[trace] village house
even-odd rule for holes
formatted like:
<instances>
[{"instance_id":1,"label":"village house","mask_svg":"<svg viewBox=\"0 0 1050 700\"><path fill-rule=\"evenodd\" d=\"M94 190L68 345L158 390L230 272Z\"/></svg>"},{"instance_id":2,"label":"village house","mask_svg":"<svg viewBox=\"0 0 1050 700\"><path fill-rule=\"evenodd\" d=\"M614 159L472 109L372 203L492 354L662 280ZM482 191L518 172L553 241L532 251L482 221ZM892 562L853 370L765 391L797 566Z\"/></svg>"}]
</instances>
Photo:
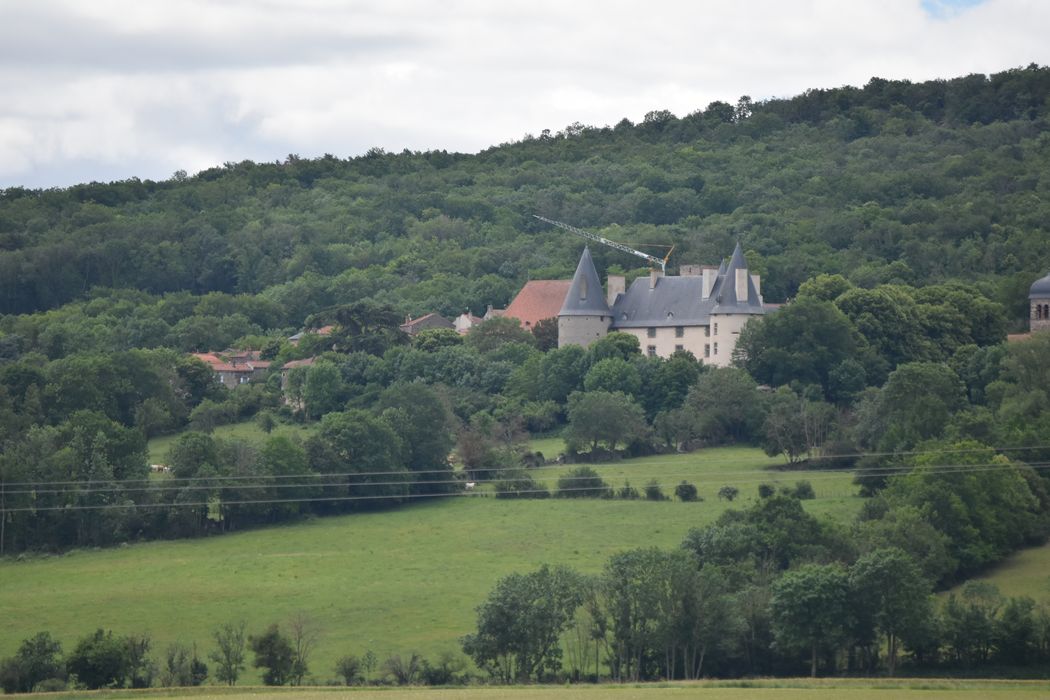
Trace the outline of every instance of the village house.
<instances>
[{"instance_id":1,"label":"village house","mask_svg":"<svg viewBox=\"0 0 1050 700\"><path fill-rule=\"evenodd\" d=\"M740 331L747 321L777 308L762 301L759 275L749 273L741 247L738 243L731 258L719 266L681 265L678 275L665 275L653 269L649 276L636 279L627 290L624 276L609 275L604 294L589 249L585 248L558 315L559 347L574 344L585 346L613 331L630 333L638 338L643 352L650 356L668 357L678 350L687 350L708 365L729 366Z\"/></svg>"},{"instance_id":2,"label":"village house","mask_svg":"<svg viewBox=\"0 0 1050 700\"><path fill-rule=\"evenodd\" d=\"M490 309L485 317L508 317L517 319L523 329L531 331L539 321L557 318L573 280L532 280L527 282L506 308L501 310Z\"/></svg>"},{"instance_id":3,"label":"village house","mask_svg":"<svg viewBox=\"0 0 1050 700\"><path fill-rule=\"evenodd\" d=\"M432 329L455 329L455 324L443 316L437 313L429 313L416 319L406 318L406 322L399 326L400 330L404 332L410 336L414 336L423 330Z\"/></svg>"},{"instance_id":4,"label":"village house","mask_svg":"<svg viewBox=\"0 0 1050 700\"><path fill-rule=\"evenodd\" d=\"M265 360L260 359L260 351L248 350L228 350L223 352L209 353L191 353L192 356L200 360L209 366L215 374L216 380L224 386L231 389L242 384L253 382L264 381L271 363Z\"/></svg>"}]
</instances>

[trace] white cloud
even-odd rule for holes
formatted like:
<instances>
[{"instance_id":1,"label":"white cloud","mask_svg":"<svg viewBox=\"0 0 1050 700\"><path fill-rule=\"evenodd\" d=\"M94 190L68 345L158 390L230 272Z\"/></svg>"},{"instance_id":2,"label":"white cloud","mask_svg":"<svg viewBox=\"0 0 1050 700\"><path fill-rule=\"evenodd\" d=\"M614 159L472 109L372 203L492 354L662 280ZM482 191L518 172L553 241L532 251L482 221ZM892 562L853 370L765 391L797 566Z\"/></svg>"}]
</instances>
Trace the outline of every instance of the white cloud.
<instances>
[{"instance_id":1,"label":"white cloud","mask_svg":"<svg viewBox=\"0 0 1050 700\"><path fill-rule=\"evenodd\" d=\"M718 99L732 101L744 93L756 99L797 94L807 88L865 84L871 76L920 80L1050 62L1050 4L1031 0L989 0L971 7L971 0L881 0L784 2L744 0L732 3L617 0L567 3L562 0L341 2L334 0L181 1L141 0L41 0L0 6L0 174L0 184L70 185L97 167L98 177L166 177L180 167L190 171L229 160L274 160L290 153L352 155L377 145L391 150L440 148L471 151L577 121L602 126L664 108L683 115Z\"/></svg>"}]
</instances>

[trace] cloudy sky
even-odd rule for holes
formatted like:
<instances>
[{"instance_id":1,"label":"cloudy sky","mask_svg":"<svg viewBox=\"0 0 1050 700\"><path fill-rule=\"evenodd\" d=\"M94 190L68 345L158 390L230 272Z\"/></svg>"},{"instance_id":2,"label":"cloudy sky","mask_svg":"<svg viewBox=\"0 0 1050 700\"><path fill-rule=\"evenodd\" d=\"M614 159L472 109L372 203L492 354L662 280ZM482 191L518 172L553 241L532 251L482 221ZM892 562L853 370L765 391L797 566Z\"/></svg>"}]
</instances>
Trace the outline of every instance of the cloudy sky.
<instances>
[{"instance_id":1,"label":"cloudy sky","mask_svg":"<svg viewBox=\"0 0 1050 700\"><path fill-rule=\"evenodd\" d=\"M717 100L790 96L809 88L864 84L872 76L917 80L992 72L1034 63L1050 65L1050 1L1041 0L430 0L0 0L0 186L48 187L132 177L165 179L181 168L191 173L229 161L283 159L287 154L352 156L377 146L394 151L440 149L472 152L549 128L556 131L575 121L600 126L663 108L682 116Z\"/></svg>"}]
</instances>

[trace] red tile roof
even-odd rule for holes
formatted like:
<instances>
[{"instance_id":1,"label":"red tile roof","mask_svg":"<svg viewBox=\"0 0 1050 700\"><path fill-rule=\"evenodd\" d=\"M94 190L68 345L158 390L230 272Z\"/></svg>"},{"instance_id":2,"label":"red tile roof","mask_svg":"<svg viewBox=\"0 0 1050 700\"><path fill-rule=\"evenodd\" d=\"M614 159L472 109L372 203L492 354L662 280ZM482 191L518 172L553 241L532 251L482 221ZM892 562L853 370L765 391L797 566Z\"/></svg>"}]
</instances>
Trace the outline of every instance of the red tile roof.
<instances>
[{"instance_id":1,"label":"red tile roof","mask_svg":"<svg viewBox=\"0 0 1050 700\"><path fill-rule=\"evenodd\" d=\"M290 361L284 364L281 369L284 370L288 370L293 369L298 367L309 366L314 364L316 358L307 358L303 359Z\"/></svg>"},{"instance_id":2,"label":"red tile roof","mask_svg":"<svg viewBox=\"0 0 1050 700\"><path fill-rule=\"evenodd\" d=\"M571 284L572 280L533 280L526 283L504 312L503 316L517 318L524 328L531 329L538 321L551 318L556 318L563 305Z\"/></svg>"}]
</instances>

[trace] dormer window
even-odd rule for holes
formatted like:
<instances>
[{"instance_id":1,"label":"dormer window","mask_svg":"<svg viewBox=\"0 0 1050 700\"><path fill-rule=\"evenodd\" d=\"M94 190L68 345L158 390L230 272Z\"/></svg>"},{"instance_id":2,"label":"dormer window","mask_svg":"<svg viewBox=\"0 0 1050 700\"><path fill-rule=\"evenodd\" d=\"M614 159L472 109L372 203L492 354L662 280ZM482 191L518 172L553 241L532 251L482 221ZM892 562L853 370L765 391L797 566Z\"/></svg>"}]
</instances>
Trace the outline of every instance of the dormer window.
<instances>
[{"instance_id":1,"label":"dormer window","mask_svg":"<svg viewBox=\"0 0 1050 700\"><path fill-rule=\"evenodd\" d=\"M579 290L580 292L580 301L587 301L587 279L581 275Z\"/></svg>"}]
</instances>

